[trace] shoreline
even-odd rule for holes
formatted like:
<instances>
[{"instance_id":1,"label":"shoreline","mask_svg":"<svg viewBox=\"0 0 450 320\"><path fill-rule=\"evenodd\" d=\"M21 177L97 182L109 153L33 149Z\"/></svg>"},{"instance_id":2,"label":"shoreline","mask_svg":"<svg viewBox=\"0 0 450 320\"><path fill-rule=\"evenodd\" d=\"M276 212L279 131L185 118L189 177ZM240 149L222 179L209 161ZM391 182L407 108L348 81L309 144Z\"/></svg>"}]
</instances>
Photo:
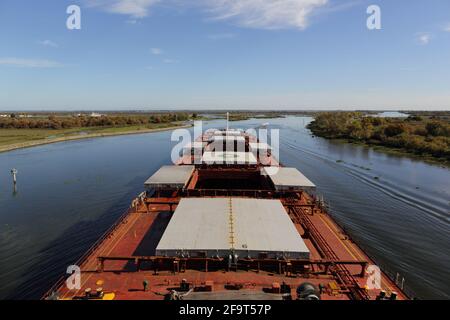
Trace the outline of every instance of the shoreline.
<instances>
[{"instance_id":1,"label":"shoreline","mask_svg":"<svg viewBox=\"0 0 450 320\"><path fill-rule=\"evenodd\" d=\"M4 146L0 146L0 153L1 153L38 146L57 143L71 141L93 138L98 138L116 136L127 135L142 134L158 132L167 131L182 128L189 128L193 126L189 124L185 124L183 125L166 127L162 128L146 129L126 131L120 132L98 133L93 133L81 135L81 134L70 136L60 137L56 138L44 139L39 140L13 144Z\"/></svg>"},{"instance_id":2,"label":"shoreline","mask_svg":"<svg viewBox=\"0 0 450 320\"><path fill-rule=\"evenodd\" d=\"M330 141L339 142L337 143L347 144L369 148L375 151L389 155L393 155L399 157L404 157L408 158L412 160L419 160L431 165L436 165L441 167L450 169L450 162L446 160L441 160L430 155L421 155L410 152L404 149L385 146L384 145L372 144L362 141L357 141L349 139L343 138L330 138L312 133L315 136Z\"/></svg>"},{"instance_id":3,"label":"shoreline","mask_svg":"<svg viewBox=\"0 0 450 320\"><path fill-rule=\"evenodd\" d=\"M406 119L402 118L386 118L366 117L360 112L328 112L319 114L306 126L313 135L328 140L342 141L347 144L362 145L385 154L393 154L412 159L417 159L432 164L436 164L448 168L450 164L448 141L450 129L450 123L444 118L407 117Z\"/></svg>"}]
</instances>

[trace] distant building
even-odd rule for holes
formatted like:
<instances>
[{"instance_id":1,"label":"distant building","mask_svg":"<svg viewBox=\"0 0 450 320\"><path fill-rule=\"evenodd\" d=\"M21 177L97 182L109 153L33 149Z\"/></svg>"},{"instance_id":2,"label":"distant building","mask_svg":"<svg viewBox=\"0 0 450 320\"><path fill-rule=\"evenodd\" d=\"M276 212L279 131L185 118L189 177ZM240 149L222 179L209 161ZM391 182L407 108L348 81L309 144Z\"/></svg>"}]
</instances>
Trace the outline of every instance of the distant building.
<instances>
[{"instance_id":1,"label":"distant building","mask_svg":"<svg viewBox=\"0 0 450 320\"><path fill-rule=\"evenodd\" d=\"M11 116L8 114L0 114L0 118L6 118Z\"/></svg>"},{"instance_id":2,"label":"distant building","mask_svg":"<svg viewBox=\"0 0 450 320\"><path fill-rule=\"evenodd\" d=\"M102 117L105 115L98 113L92 112L91 114L87 114L79 113L75 115L78 117L86 117L84 116L88 117L97 118Z\"/></svg>"}]
</instances>

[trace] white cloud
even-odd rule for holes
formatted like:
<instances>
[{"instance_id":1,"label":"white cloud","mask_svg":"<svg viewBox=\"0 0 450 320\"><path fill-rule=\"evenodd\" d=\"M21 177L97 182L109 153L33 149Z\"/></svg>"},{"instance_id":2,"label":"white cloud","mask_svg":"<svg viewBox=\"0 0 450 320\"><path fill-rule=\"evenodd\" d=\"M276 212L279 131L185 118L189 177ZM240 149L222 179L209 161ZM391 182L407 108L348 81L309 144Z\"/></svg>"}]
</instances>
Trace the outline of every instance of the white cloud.
<instances>
[{"instance_id":1,"label":"white cloud","mask_svg":"<svg viewBox=\"0 0 450 320\"><path fill-rule=\"evenodd\" d=\"M112 13L128 15L137 18L142 18L148 16L150 7L157 3L161 0L90 0L86 5L93 7L98 7L104 10Z\"/></svg>"},{"instance_id":2,"label":"white cloud","mask_svg":"<svg viewBox=\"0 0 450 320\"><path fill-rule=\"evenodd\" d=\"M5 57L7 58L0 58L0 65L7 66L19 67L30 68L54 68L61 67L64 65L58 62L49 60L33 59L26 59L10 57Z\"/></svg>"},{"instance_id":3,"label":"white cloud","mask_svg":"<svg viewBox=\"0 0 450 320\"><path fill-rule=\"evenodd\" d=\"M59 45L54 42L50 40L41 40L43 41L38 41L38 45L39 44L43 46L51 47L55 48L59 47L57 46Z\"/></svg>"},{"instance_id":4,"label":"white cloud","mask_svg":"<svg viewBox=\"0 0 450 320\"><path fill-rule=\"evenodd\" d=\"M208 39L214 40L231 39L236 37L236 35L232 33L219 33L217 34L212 34L208 35Z\"/></svg>"},{"instance_id":5,"label":"white cloud","mask_svg":"<svg viewBox=\"0 0 450 320\"><path fill-rule=\"evenodd\" d=\"M416 42L421 45L428 45L433 37L432 34L425 32L420 32L422 33L418 33L414 36L416 37Z\"/></svg>"},{"instance_id":6,"label":"white cloud","mask_svg":"<svg viewBox=\"0 0 450 320\"><path fill-rule=\"evenodd\" d=\"M211 13L216 20L231 20L244 27L267 29L283 29L290 28L305 29L309 23L309 17L315 10L328 4L328 0L211 0L204 2L209 4Z\"/></svg>"},{"instance_id":7,"label":"white cloud","mask_svg":"<svg viewBox=\"0 0 450 320\"><path fill-rule=\"evenodd\" d=\"M450 23L449 23L444 27L444 31L449 32L450 32Z\"/></svg>"},{"instance_id":8,"label":"white cloud","mask_svg":"<svg viewBox=\"0 0 450 320\"><path fill-rule=\"evenodd\" d=\"M153 55L161 55L163 54L163 50L159 48L151 48L150 50Z\"/></svg>"},{"instance_id":9,"label":"white cloud","mask_svg":"<svg viewBox=\"0 0 450 320\"><path fill-rule=\"evenodd\" d=\"M310 17L316 10L324 7L328 4L329 0L182 0L164 0L166 6L179 7L187 7L204 8L209 16L214 20L230 20L240 26L252 28L271 29L285 29L289 28L304 29L308 26ZM91 0L86 2L89 7L97 7L108 12L130 16L135 19L146 17L149 13L152 6L163 0Z\"/></svg>"}]
</instances>

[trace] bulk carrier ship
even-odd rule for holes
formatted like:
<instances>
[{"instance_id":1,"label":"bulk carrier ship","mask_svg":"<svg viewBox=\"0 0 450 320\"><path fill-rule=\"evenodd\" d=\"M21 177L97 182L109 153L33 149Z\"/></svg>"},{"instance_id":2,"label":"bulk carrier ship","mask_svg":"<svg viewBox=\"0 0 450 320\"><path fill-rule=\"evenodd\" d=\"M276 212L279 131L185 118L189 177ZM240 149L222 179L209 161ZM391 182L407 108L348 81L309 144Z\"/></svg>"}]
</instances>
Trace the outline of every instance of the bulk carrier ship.
<instances>
[{"instance_id":1,"label":"bulk carrier ship","mask_svg":"<svg viewBox=\"0 0 450 320\"><path fill-rule=\"evenodd\" d=\"M64 276L45 294L44 299L70 300L245 300L408 300L406 294L382 271L377 276L373 261L344 231L332 218L321 200L314 196L315 185L297 169L284 167L272 154L270 146L247 132L229 129L227 124L227 129L207 131L184 148L183 154L174 165L163 166L145 182L146 191L133 200L129 210L77 261L81 274L79 286L73 288L67 285L68 280Z\"/></svg>"}]
</instances>

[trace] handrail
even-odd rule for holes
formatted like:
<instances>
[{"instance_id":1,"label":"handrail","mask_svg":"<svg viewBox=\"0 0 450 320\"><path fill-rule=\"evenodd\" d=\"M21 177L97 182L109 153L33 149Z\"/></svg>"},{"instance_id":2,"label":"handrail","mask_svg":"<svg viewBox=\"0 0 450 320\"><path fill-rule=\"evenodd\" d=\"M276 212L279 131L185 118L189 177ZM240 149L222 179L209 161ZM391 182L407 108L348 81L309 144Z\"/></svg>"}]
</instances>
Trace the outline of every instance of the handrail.
<instances>
[{"instance_id":1,"label":"handrail","mask_svg":"<svg viewBox=\"0 0 450 320\"><path fill-rule=\"evenodd\" d=\"M256 198L260 197L266 199L278 199L284 197L291 197L295 194L298 194L298 191L278 191L270 189L215 189L187 189L183 191L183 195L188 197L211 196L247 196Z\"/></svg>"},{"instance_id":2,"label":"handrail","mask_svg":"<svg viewBox=\"0 0 450 320\"><path fill-rule=\"evenodd\" d=\"M301 207L293 206L290 208L296 217L301 223L303 227L307 229L310 235L312 241L316 242L316 246L325 258L332 260L340 260L336 254L310 220L307 215ZM342 284L348 289L350 293L355 299L362 300L369 300L370 298L368 294L364 290L360 288L356 280L344 266L332 263L336 275ZM289 204L294 204L296 200L287 202Z\"/></svg>"},{"instance_id":3,"label":"handrail","mask_svg":"<svg viewBox=\"0 0 450 320\"><path fill-rule=\"evenodd\" d=\"M292 259L284 257L284 258L244 258L237 258L237 263L243 263L247 264L252 263L256 263L265 265L282 264L286 265L291 264L292 266L317 265L325 266L326 268L349 265L359 265L361 268L361 275L363 275L369 262L365 260L352 260L330 259ZM140 263L146 261L151 261L152 263L160 261L174 262L178 261L179 262L225 262L228 260L223 257L184 257L178 256L174 257L162 256L98 256L97 259L99 263L97 271L104 272L109 272L104 270L104 263L107 261L132 261L139 267Z\"/></svg>"},{"instance_id":4,"label":"handrail","mask_svg":"<svg viewBox=\"0 0 450 320\"><path fill-rule=\"evenodd\" d=\"M398 286L399 286L398 282L395 276L400 274L395 272L385 265L378 263L377 258L370 254L370 252L367 248L363 241L357 241L358 245L364 252L367 257L375 263L388 278ZM401 291L407 298L412 299L416 299L417 295L415 291L409 286L403 283L402 287L398 287ZM349 231L344 228L334 219L335 223L337 224L343 229L345 233L352 241L356 240L349 232ZM332 212L326 212L332 218Z\"/></svg>"},{"instance_id":5,"label":"handrail","mask_svg":"<svg viewBox=\"0 0 450 320\"><path fill-rule=\"evenodd\" d=\"M282 258L278 259L272 258L239 258L238 261L253 262L286 262L308 264L316 264L325 265L330 264L353 265L363 265L369 263L365 260L351 260L329 259L296 259ZM187 261L192 260L203 261L207 260L212 261L220 261L224 260L223 258L211 257L178 257L156 256L98 256L97 258L98 260L125 261L148 260L166 260Z\"/></svg>"}]
</instances>

